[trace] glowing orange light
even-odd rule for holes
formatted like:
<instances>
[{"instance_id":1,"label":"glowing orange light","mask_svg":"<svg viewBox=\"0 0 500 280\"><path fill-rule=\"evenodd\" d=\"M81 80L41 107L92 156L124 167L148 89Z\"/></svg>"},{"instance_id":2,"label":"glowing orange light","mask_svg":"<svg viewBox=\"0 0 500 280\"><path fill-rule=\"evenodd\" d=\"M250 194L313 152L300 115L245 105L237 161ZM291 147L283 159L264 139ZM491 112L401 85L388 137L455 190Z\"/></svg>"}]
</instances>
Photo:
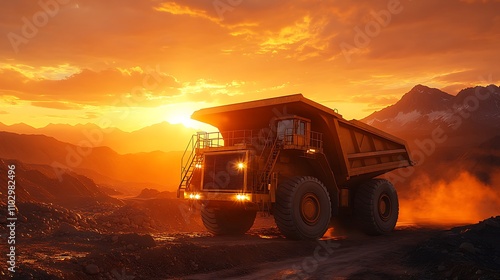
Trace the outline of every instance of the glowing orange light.
<instances>
[{"instance_id":1,"label":"glowing orange light","mask_svg":"<svg viewBox=\"0 0 500 280\"><path fill-rule=\"evenodd\" d=\"M245 201L250 200L250 197L248 195L244 194L237 194L236 196L236 200L241 201Z\"/></svg>"},{"instance_id":2,"label":"glowing orange light","mask_svg":"<svg viewBox=\"0 0 500 280\"><path fill-rule=\"evenodd\" d=\"M197 193L189 193L187 196L189 199L198 200L201 198L201 195Z\"/></svg>"},{"instance_id":3,"label":"glowing orange light","mask_svg":"<svg viewBox=\"0 0 500 280\"><path fill-rule=\"evenodd\" d=\"M238 162L240 163L236 163L238 164L236 165L239 170L240 168L240 170L245 168L245 164L242 162Z\"/></svg>"}]
</instances>

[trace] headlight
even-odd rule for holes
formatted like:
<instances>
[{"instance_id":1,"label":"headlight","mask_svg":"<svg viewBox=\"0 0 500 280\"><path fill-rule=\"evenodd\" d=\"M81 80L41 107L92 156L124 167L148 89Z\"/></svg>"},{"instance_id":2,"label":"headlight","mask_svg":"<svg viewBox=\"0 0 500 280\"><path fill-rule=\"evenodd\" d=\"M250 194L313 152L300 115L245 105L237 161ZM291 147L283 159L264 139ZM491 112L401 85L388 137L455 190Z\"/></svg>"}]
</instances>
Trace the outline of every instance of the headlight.
<instances>
[{"instance_id":1,"label":"headlight","mask_svg":"<svg viewBox=\"0 0 500 280\"><path fill-rule=\"evenodd\" d=\"M201 199L201 195L197 193L185 193L184 198L190 199L193 200L197 200Z\"/></svg>"},{"instance_id":2,"label":"headlight","mask_svg":"<svg viewBox=\"0 0 500 280\"><path fill-rule=\"evenodd\" d=\"M250 196L246 194L237 194L236 196L236 200L239 201L248 201L250 200Z\"/></svg>"},{"instance_id":3,"label":"headlight","mask_svg":"<svg viewBox=\"0 0 500 280\"><path fill-rule=\"evenodd\" d=\"M240 170L244 169L245 167L245 163L243 162L238 162L236 165L236 167Z\"/></svg>"}]
</instances>

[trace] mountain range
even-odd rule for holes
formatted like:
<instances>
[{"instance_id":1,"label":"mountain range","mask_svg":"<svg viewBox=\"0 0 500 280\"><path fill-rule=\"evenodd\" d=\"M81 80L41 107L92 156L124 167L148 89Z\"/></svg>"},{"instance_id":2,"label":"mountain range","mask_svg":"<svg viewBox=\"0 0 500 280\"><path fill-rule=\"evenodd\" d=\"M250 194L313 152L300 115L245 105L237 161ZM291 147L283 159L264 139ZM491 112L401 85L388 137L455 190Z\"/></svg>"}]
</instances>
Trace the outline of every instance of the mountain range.
<instances>
[{"instance_id":1,"label":"mountain range","mask_svg":"<svg viewBox=\"0 0 500 280\"><path fill-rule=\"evenodd\" d=\"M379 111L372 113L361 121L405 139L411 148L415 149L418 142L422 143L425 139L432 138L433 131L443 136L447 141L439 146L438 152L445 154L457 156L466 150L477 146L500 134L500 89L497 85L481 86L464 89L454 96L437 89L421 85L416 85L397 102Z\"/></svg>"},{"instance_id":2,"label":"mountain range","mask_svg":"<svg viewBox=\"0 0 500 280\"><path fill-rule=\"evenodd\" d=\"M51 167L47 165L33 164L28 164L15 160L6 160L0 159L0 172L7 175L8 165L14 165L16 188L15 190L16 200L20 202L39 202L59 204L69 208L82 207L93 205L97 203L119 203L119 201L109 196L106 189L97 185L93 180L74 172L68 172L63 175L62 180L58 179L53 172ZM8 176L0 176L0 183L5 186L7 185Z\"/></svg>"},{"instance_id":3,"label":"mountain range","mask_svg":"<svg viewBox=\"0 0 500 280\"><path fill-rule=\"evenodd\" d=\"M11 132L21 134L40 135L38 134L49 136L61 141L81 146L89 143L93 146L106 146L121 154L160 151L168 152L184 150L190 138L197 131L179 124L171 124L167 122L162 122L131 132L126 132L116 128L108 128L104 129L94 124L79 124L75 125L63 124L50 124L41 128L35 128L22 123L11 125L7 125L0 123L0 131Z\"/></svg>"},{"instance_id":4,"label":"mountain range","mask_svg":"<svg viewBox=\"0 0 500 280\"><path fill-rule=\"evenodd\" d=\"M0 132L0 158L19 161L24 163L50 166L51 176L61 179L67 172L74 172L91 178L97 183L105 186L117 188L126 192L137 192L146 187L152 187L164 190L174 190L178 183L180 171L180 159L183 152L164 152L160 151L120 155L109 147L95 147L91 149L59 141L52 137L41 135L34 135L18 134L7 132Z\"/></svg>"},{"instance_id":5,"label":"mountain range","mask_svg":"<svg viewBox=\"0 0 500 280\"><path fill-rule=\"evenodd\" d=\"M411 178L417 178L422 175L428 176L436 182L443 180L452 181L461 172L469 173L485 184L490 184L492 180L500 170L500 88L494 84L484 87L480 86L461 90L457 95L451 95L440 90L422 85L417 85L408 92L396 103L366 117L362 121L406 140L414 161L418 164L415 168Z\"/></svg>"}]
</instances>

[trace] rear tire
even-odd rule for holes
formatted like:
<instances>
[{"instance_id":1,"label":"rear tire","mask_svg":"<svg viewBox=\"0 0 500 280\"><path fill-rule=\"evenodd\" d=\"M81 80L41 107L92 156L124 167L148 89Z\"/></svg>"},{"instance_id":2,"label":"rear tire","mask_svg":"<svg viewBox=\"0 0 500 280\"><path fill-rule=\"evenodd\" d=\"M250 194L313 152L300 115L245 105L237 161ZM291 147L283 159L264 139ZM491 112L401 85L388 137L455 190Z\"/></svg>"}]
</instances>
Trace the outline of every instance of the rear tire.
<instances>
[{"instance_id":1,"label":"rear tire","mask_svg":"<svg viewBox=\"0 0 500 280\"><path fill-rule=\"evenodd\" d=\"M295 177L280 185L277 190L274 216L276 223L282 234L291 239L317 239L323 236L328 228L331 217L331 204L329 194L324 185L317 179L313 177L305 176L303 177Z\"/></svg>"},{"instance_id":2,"label":"rear tire","mask_svg":"<svg viewBox=\"0 0 500 280\"><path fill-rule=\"evenodd\" d=\"M248 231L252 226L256 217L256 211L252 210L247 210L240 207L214 207L202 205L201 211L201 215L204 226L206 227L208 231L216 235L242 235Z\"/></svg>"},{"instance_id":3,"label":"rear tire","mask_svg":"<svg viewBox=\"0 0 500 280\"><path fill-rule=\"evenodd\" d=\"M354 197L354 210L357 222L362 230L369 235L379 235L391 233L397 222L399 211L399 206L397 193L392 183L384 179L372 179L360 185Z\"/></svg>"}]
</instances>

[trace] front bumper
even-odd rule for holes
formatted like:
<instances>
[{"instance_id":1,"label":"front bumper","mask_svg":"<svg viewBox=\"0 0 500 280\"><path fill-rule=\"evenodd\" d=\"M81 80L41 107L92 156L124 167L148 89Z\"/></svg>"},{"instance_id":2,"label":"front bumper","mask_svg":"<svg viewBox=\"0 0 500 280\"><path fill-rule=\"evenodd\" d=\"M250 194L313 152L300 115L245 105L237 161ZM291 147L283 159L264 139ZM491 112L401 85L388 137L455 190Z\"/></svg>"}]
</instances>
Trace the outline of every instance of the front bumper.
<instances>
[{"instance_id":1,"label":"front bumper","mask_svg":"<svg viewBox=\"0 0 500 280\"><path fill-rule=\"evenodd\" d=\"M234 192L206 192L208 191L200 192L187 192L181 191L179 197L182 198L195 201L221 201L244 202L250 202L254 203L269 202L270 200L270 194L262 194Z\"/></svg>"}]
</instances>

